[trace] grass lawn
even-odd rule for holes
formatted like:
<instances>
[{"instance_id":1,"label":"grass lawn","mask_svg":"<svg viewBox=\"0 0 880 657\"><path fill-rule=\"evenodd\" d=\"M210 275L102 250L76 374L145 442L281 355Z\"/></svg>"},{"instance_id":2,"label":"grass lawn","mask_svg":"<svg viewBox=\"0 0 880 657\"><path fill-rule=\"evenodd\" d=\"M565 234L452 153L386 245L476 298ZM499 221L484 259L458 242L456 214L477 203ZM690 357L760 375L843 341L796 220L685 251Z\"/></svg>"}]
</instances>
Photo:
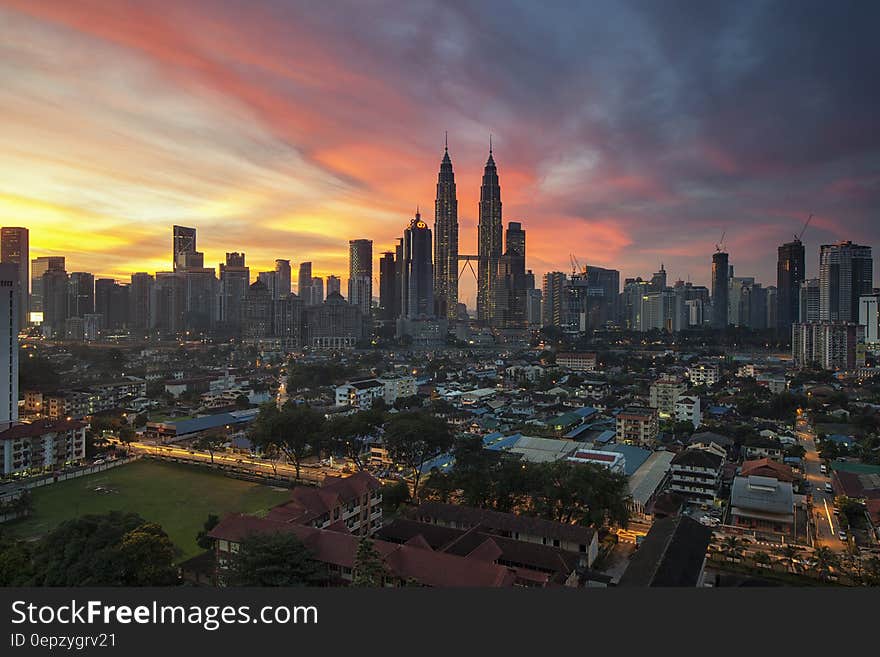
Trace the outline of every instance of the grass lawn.
<instances>
[{"instance_id":1,"label":"grass lawn","mask_svg":"<svg viewBox=\"0 0 880 657\"><path fill-rule=\"evenodd\" d=\"M194 539L208 515L212 513L222 517L229 512L264 513L272 506L289 499L290 491L234 479L196 467L145 460L141 460L96 474L54 484L32 490L33 512L29 518L3 526L13 535L22 538L36 538L50 531L63 521L83 515L118 510L136 512L147 520L160 524L179 550L178 560L185 560L201 552ZM99 492L94 489L100 485L111 492Z\"/></svg>"}]
</instances>

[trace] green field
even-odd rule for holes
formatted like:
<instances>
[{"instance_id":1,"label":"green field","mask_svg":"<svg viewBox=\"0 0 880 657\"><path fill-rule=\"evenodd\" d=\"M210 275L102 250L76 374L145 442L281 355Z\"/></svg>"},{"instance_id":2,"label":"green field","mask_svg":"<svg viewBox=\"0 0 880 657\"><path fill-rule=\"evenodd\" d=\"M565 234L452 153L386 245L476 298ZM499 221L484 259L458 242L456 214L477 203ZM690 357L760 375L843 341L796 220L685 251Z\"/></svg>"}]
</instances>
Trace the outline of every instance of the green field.
<instances>
[{"instance_id":1,"label":"green field","mask_svg":"<svg viewBox=\"0 0 880 657\"><path fill-rule=\"evenodd\" d=\"M229 478L197 467L143 460L100 473L54 484L33 490L33 514L26 519L5 525L10 533L21 538L36 538L50 531L63 521L83 515L118 510L137 513L147 520L160 524L180 551L179 560L187 559L201 552L194 539L209 514L224 515L231 512L263 513L276 504L289 499L290 491ZM100 486L109 490L104 492L94 490Z\"/></svg>"}]
</instances>

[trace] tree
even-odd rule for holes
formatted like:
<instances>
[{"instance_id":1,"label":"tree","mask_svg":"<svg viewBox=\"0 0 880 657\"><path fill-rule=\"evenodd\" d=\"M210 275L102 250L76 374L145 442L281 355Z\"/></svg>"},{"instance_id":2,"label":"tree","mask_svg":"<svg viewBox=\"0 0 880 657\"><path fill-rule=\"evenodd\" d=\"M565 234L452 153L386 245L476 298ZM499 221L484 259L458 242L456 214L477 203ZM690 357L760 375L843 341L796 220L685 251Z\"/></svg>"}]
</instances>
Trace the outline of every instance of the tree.
<instances>
[{"instance_id":1,"label":"tree","mask_svg":"<svg viewBox=\"0 0 880 657\"><path fill-rule=\"evenodd\" d=\"M236 397L235 402L235 406L240 409L246 409L250 407L250 401L247 395L241 394Z\"/></svg>"},{"instance_id":2,"label":"tree","mask_svg":"<svg viewBox=\"0 0 880 657\"><path fill-rule=\"evenodd\" d=\"M385 578L388 574L382 557L375 548L373 541L369 537L365 536L360 539L357 550L353 572L352 586L376 588L382 586Z\"/></svg>"},{"instance_id":3,"label":"tree","mask_svg":"<svg viewBox=\"0 0 880 657\"><path fill-rule=\"evenodd\" d=\"M813 555L814 567L823 580L827 580L830 576L831 569L837 567L839 564L836 554L829 548L823 546L816 549Z\"/></svg>"},{"instance_id":4,"label":"tree","mask_svg":"<svg viewBox=\"0 0 880 657\"><path fill-rule=\"evenodd\" d=\"M382 491L383 505L385 509L391 512L396 512L400 506L410 500L410 492L409 487L405 481L399 481L393 484L383 486Z\"/></svg>"},{"instance_id":5,"label":"tree","mask_svg":"<svg viewBox=\"0 0 880 657\"><path fill-rule=\"evenodd\" d=\"M138 514L115 511L100 515L87 515L62 523L34 546L34 572L32 583L39 586L162 586L176 583L177 575L173 564L175 549L167 535L157 524L145 522Z\"/></svg>"},{"instance_id":6,"label":"tree","mask_svg":"<svg viewBox=\"0 0 880 657\"><path fill-rule=\"evenodd\" d=\"M203 528L198 533L196 539L197 545L204 550L208 550L212 548L213 544L213 540L208 535L213 528L219 524L219 517L214 514L209 514L206 520L203 524Z\"/></svg>"},{"instance_id":7,"label":"tree","mask_svg":"<svg viewBox=\"0 0 880 657\"><path fill-rule=\"evenodd\" d=\"M240 544L238 551L232 554L227 571L224 578L227 584L234 586L280 587L305 586L314 586L326 583L329 578L326 569L314 559L312 554L295 534L277 532L279 533L252 534L244 538Z\"/></svg>"},{"instance_id":8,"label":"tree","mask_svg":"<svg viewBox=\"0 0 880 657\"><path fill-rule=\"evenodd\" d=\"M721 546L722 552L731 560L736 560L742 557L743 547L742 541L738 537L729 535L730 536L725 536Z\"/></svg>"},{"instance_id":9,"label":"tree","mask_svg":"<svg viewBox=\"0 0 880 657\"><path fill-rule=\"evenodd\" d=\"M288 401L280 410L275 403L270 402L261 406L258 414L249 431L250 440L263 452L269 454L275 453L282 454L294 464L297 479L299 479L302 460L318 449L325 425L324 416L305 405L298 405Z\"/></svg>"},{"instance_id":10,"label":"tree","mask_svg":"<svg viewBox=\"0 0 880 657\"><path fill-rule=\"evenodd\" d=\"M449 426L445 420L425 413L417 412L401 412L393 416L386 425L385 434L385 445L392 460L397 464L412 470L413 475L413 498L418 501L418 488L422 474L421 469L427 461L451 447L453 439Z\"/></svg>"},{"instance_id":11,"label":"tree","mask_svg":"<svg viewBox=\"0 0 880 657\"><path fill-rule=\"evenodd\" d=\"M214 463L214 453L220 450L229 441L228 437L223 429L213 429L202 433L193 443L193 448L200 451L205 451L209 453L212 466Z\"/></svg>"},{"instance_id":12,"label":"tree","mask_svg":"<svg viewBox=\"0 0 880 657\"><path fill-rule=\"evenodd\" d=\"M790 572L794 573L795 569L794 566L796 557L798 556L799 552L792 544L786 544L777 549L777 554L782 562L786 564Z\"/></svg>"},{"instance_id":13,"label":"tree","mask_svg":"<svg viewBox=\"0 0 880 657\"><path fill-rule=\"evenodd\" d=\"M575 523L587 526L601 526L607 522L625 527L629 520L629 497L626 477L601 466L574 463L567 461L532 465L531 469L534 473L534 481L538 488L532 496L539 515L548 519L565 523Z\"/></svg>"},{"instance_id":14,"label":"tree","mask_svg":"<svg viewBox=\"0 0 880 657\"><path fill-rule=\"evenodd\" d=\"M375 408L335 419L327 423L327 432L335 451L342 453L353 462L358 470L363 470L365 465L363 461L364 439L374 434L384 424L384 412L380 409Z\"/></svg>"},{"instance_id":15,"label":"tree","mask_svg":"<svg viewBox=\"0 0 880 657\"><path fill-rule=\"evenodd\" d=\"M33 577L33 558L31 545L25 541L17 540L0 533L0 587L24 586L30 584Z\"/></svg>"},{"instance_id":16,"label":"tree","mask_svg":"<svg viewBox=\"0 0 880 657\"><path fill-rule=\"evenodd\" d=\"M758 565L763 567L767 567L771 564L771 560L770 555L763 551L758 551L753 554L753 561Z\"/></svg>"}]
</instances>

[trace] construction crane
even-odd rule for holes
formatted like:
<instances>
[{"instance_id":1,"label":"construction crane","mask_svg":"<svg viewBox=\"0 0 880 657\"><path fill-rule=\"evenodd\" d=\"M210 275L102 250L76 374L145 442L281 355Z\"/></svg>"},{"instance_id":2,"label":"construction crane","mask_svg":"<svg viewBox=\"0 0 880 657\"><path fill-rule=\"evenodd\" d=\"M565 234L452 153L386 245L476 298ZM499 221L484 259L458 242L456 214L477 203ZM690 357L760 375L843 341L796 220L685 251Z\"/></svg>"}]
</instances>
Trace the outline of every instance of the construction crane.
<instances>
[{"instance_id":1,"label":"construction crane","mask_svg":"<svg viewBox=\"0 0 880 657\"><path fill-rule=\"evenodd\" d=\"M716 245L716 252L721 253L724 241L724 239L726 235L726 231L725 229L722 233L720 241Z\"/></svg>"},{"instance_id":2,"label":"construction crane","mask_svg":"<svg viewBox=\"0 0 880 657\"><path fill-rule=\"evenodd\" d=\"M577 258L574 254L570 254L570 261L572 269L572 276L573 276L581 272L582 268Z\"/></svg>"},{"instance_id":3,"label":"construction crane","mask_svg":"<svg viewBox=\"0 0 880 657\"><path fill-rule=\"evenodd\" d=\"M799 234L795 235L795 241L800 242L802 237L810 223L814 215L811 213L805 223L802 229Z\"/></svg>"}]
</instances>

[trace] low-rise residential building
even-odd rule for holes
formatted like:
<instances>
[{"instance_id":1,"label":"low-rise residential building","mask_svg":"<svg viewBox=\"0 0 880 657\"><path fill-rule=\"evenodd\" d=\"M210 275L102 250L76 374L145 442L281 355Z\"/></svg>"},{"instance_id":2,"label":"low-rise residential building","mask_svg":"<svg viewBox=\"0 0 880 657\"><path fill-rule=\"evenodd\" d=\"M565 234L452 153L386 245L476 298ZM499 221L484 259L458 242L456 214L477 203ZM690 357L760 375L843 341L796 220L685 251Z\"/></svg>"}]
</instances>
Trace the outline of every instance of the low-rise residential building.
<instances>
[{"instance_id":1,"label":"low-rise residential building","mask_svg":"<svg viewBox=\"0 0 880 657\"><path fill-rule=\"evenodd\" d=\"M8 475L27 471L58 467L67 463L78 462L85 458L85 434L88 424L79 420L57 419L42 419L27 423L14 424L0 433L0 448L2 455L3 474Z\"/></svg>"},{"instance_id":2,"label":"low-rise residential building","mask_svg":"<svg viewBox=\"0 0 880 657\"><path fill-rule=\"evenodd\" d=\"M664 376L652 383L650 390L649 405L654 408L658 409L660 417L665 418L672 417L675 413L675 406L679 397L684 394L687 388L687 384L682 377L674 376Z\"/></svg>"},{"instance_id":3,"label":"low-rise residential building","mask_svg":"<svg viewBox=\"0 0 880 657\"><path fill-rule=\"evenodd\" d=\"M688 367L687 372L687 377L693 386L698 386L703 385L709 387L715 385L720 379L719 365L715 363L697 363Z\"/></svg>"},{"instance_id":4,"label":"low-rise residential building","mask_svg":"<svg viewBox=\"0 0 880 657\"><path fill-rule=\"evenodd\" d=\"M390 376L350 382L338 386L335 390L335 402L337 406L349 406L363 410L369 409L375 400L382 399L390 406L398 399L414 396L417 392L416 383L414 378L410 376Z\"/></svg>"},{"instance_id":5,"label":"low-rise residential building","mask_svg":"<svg viewBox=\"0 0 880 657\"><path fill-rule=\"evenodd\" d=\"M634 406L628 406L618 413L616 420L616 427L617 441L628 444L643 445L651 445L656 441L659 431L659 420L657 408Z\"/></svg>"},{"instance_id":6,"label":"low-rise residential building","mask_svg":"<svg viewBox=\"0 0 880 657\"><path fill-rule=\"evenodd\" d=\"M682 395L676 400L674 418L680 422L690 422L695 429L699 428L702 422L702 415L701 410L700 397L695 395Z\"/></svg>"},{"instance_id":7,"label":"low-rise residential building","mask_svg":"<svg viewBox=\"0 0 880 657\"><path fill-rule=\"evenodd\" d=\"M626 463L625 456L621 453L617 452L587 449L578 449L566 458L567 460L576 463L597 465L608 469L613 472L624 474Z\"/></svg>"},{"instance_id":8,"label":"low-rise residential building","mask_svg":"<svg viewBox=\"0 0 880 657\"><path fill-rule=\"evenodd\" d=\"M715 504L721 487L723 465L725 460L722 456L705 450L690 448L676 455L671 462L671 472L670 489L691 501L700 504Z\"/></svg>"},{"instance_id":9,"label":"low-rise residential building","mask_svg":"<svg viewBox=\"0 0 880 657\"><path fill-rule=\"evenodd\" d=\"M595 371L597 364L597 357L596 353L580 352L559 352L556 357L556 365L562 368L574 371Z\"/></svg>"},{"instance_id":10,"label":"low-rise residential building","mask_svg":"<svg viewBox=\"0 0 880 657\"><path fill-rule=\"evenodd\" d=\"M705 566L708 548L713 531L688 516L674 516L655 521L644 540L631 559L617 586L630 587L699 587L704 585Z\"/></svg>"}]
</instances>

